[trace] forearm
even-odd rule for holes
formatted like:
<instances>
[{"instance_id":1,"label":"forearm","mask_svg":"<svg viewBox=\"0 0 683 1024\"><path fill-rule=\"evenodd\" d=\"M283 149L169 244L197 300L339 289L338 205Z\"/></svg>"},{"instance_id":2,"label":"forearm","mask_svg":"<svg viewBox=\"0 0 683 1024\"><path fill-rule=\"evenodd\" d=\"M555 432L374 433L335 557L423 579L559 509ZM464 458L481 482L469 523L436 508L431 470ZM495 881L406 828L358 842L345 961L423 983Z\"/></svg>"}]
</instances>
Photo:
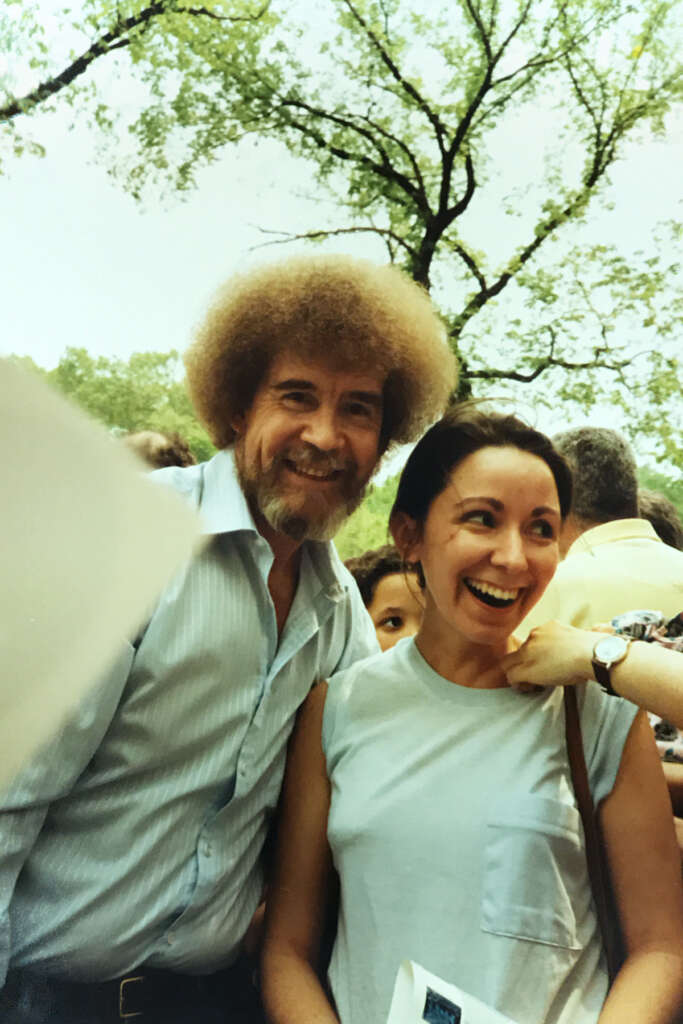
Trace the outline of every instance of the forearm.
<instances>
[{"instance_id":1,"label":"forearm","mask_svg":"<svg viewBox=\"0 0 683 1024\"><path fill-rule=\"evenodd\" d=\"M683 764L668 762L662 762L662 766L666 780L674 814L679 817L683 817Z\"/></svg>"},{"instance_id":2,"label":"forearm","mask_svg":"<svg viewBox=\"0 0 683 1024\"><path fill-rule=\"evenodd\" d=\"M262 996L267 1018L270 1024L339 1024L339 1021L310 962L293 951L266 949L262 964Z\"/></svg>"},{"instance_id":3,"label":"forearm","mask_svg":"<svg viewBox=\"0 0 683 1024\"><path fill-rule=\"evenodd\" d=\"M640 1024L674 1024L683 1005L683 950L656 949L638 951L628 957L620 971L608 995L597 1024L621 1024L625 1021L636 1021Z\"/></svg>"},{"instance_id":4,"label":"forearm","mask_svg":"<svg viewBox=\"0 0 683 1024\"><path fill-rule=\"evenodd\" d=\"M681 652L669 650L655 644L637 641L632 643L626 658L611 670L612 686L618 694L646 709L683 727L683 656Z\"/></svg>"}]
</instances>

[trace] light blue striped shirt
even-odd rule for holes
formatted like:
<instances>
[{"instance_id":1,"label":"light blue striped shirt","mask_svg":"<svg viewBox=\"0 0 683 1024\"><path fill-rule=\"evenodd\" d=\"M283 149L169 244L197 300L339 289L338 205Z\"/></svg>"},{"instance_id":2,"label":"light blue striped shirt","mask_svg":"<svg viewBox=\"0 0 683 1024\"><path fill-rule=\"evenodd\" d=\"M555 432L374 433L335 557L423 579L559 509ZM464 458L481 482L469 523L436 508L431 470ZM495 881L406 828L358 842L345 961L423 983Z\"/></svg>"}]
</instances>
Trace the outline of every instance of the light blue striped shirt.
<instances>
[{"instance_id":1,"label":"light blue striped shirt","mask_svg":"<svg viewBox=\"0 0 683 1024\"><path fill-rule=\"evenodd\" d=\"M105 679L97 685L55 741L27 767L2 800L0 819L0 985L9 965L80 980L108 980L142 963L190 973L209 973L233 960L262 892L263 880L259 855L281 785L287 740L298 708L315 680L327 676L378 649L372 624L354 584L331 544L304 543L297 592L280 640L267 582L273 555L268 543L259 535L235 476L232 453L226 450L200 466L159 471L156 475L198 505L210 542L167 587L139 640L127 646Z\"/></svg>"}]
</instances>

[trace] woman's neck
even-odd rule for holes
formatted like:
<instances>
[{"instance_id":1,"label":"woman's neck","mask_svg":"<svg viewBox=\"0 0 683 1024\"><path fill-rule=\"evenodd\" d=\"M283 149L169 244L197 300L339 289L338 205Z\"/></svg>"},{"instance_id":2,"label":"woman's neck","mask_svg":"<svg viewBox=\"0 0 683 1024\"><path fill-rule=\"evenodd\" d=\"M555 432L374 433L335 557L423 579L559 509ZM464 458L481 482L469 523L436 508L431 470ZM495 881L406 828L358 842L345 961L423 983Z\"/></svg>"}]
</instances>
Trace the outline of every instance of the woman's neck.
<instances>
[{"instance_id":1,"label":"woman's neck","mask_svg":"<svg viewBox=\"0 0 683 1024\"><path fill-rule=\"evenodd\" d=\"M442 636L438 637L432 636L424 623L416 638L418 650L430 666L441 676L458 685L473 688L490 689L508 687L506 678L500 667L500 662L504 655L513 649L514 641L510 638L496 646L476 644L466 638L453 634L445 644Z\"/></svg>"}]
</instances>

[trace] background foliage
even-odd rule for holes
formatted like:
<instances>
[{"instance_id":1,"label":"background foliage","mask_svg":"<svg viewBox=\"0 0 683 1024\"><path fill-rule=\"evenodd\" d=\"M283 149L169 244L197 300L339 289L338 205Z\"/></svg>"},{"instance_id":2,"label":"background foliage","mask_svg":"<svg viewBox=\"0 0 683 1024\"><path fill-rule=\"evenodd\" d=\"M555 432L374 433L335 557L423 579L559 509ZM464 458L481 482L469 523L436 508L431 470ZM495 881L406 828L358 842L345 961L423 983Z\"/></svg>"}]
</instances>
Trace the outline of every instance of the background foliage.
<instances>
[{"instance_id":1,"label":"background foliage","mask_svg":"<svg viewBox=\"0 0 683 1024\"><path fill-rule=\"evenodd\" d=\"M195 417L181 378L181 362L178 353L135 353L128 362L91 357L83 348L70 348L53 371L47 371L37 366L31 359L14 357L17 362L44 377L60 391L109 428L127 432L148 429L169 433L178 432L190 445L198 461L209 459L216 450ZM362 503L337 534L335 542L341 557L345 559L389 542L388 518L395 497L399 473L387 477L381 484L371 484ZM676 478L649 467L639 469L640 486L664 493L676 506L683 522L683 478Z\"/></svg>"},{"instance_id":2,"label":"background foliage","mask_svg":"<svg viewBox=\"0 0 683 1024\"><path fill-rule=\"evenodd\" d=\"M154 352L136 353L127 361L102 357L94 358L83 348L68 348L55 370L47 371L39 367L30 358L14 358L18 363L39 374L88 413L109 428L122 433L149 429L169 433L177 432L187 441L199 462L209 458L215 453L215 448L196 418L182 379L182 364L178 352L158 353Z\"/></svg>"}]
</instances>

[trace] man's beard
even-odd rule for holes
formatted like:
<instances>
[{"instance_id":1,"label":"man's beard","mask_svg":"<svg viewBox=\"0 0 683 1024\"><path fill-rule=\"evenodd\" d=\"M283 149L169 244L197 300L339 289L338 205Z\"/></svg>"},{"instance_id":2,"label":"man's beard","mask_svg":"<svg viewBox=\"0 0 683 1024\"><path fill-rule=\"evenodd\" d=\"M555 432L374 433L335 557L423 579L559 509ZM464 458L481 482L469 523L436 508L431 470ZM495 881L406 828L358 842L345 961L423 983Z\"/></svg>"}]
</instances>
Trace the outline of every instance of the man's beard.
<instances>
[{"instance_id":1,"label":"man's beard","mask_svg":"<svg viewBox=\"0 0 683 1024\"><path fill-rule=\"evenodd\" d=\"M359 484L356 463L352 460L327 455L310 444L305 444L278 454L266 469L251 470L245 463L243 447L238 440L235 446L235 460L240 484L252 511L257 511L275 532L284 534L296 542L307 540L327 541L333 537L343 523L359 505L365 493L365 486ZM304 471L335 472L341 473L336 482L336 492L326 495L307 492L303 478L300 496L294 490L282 486L281 476L289 462Z\"/></svg>"}]
</instances>

